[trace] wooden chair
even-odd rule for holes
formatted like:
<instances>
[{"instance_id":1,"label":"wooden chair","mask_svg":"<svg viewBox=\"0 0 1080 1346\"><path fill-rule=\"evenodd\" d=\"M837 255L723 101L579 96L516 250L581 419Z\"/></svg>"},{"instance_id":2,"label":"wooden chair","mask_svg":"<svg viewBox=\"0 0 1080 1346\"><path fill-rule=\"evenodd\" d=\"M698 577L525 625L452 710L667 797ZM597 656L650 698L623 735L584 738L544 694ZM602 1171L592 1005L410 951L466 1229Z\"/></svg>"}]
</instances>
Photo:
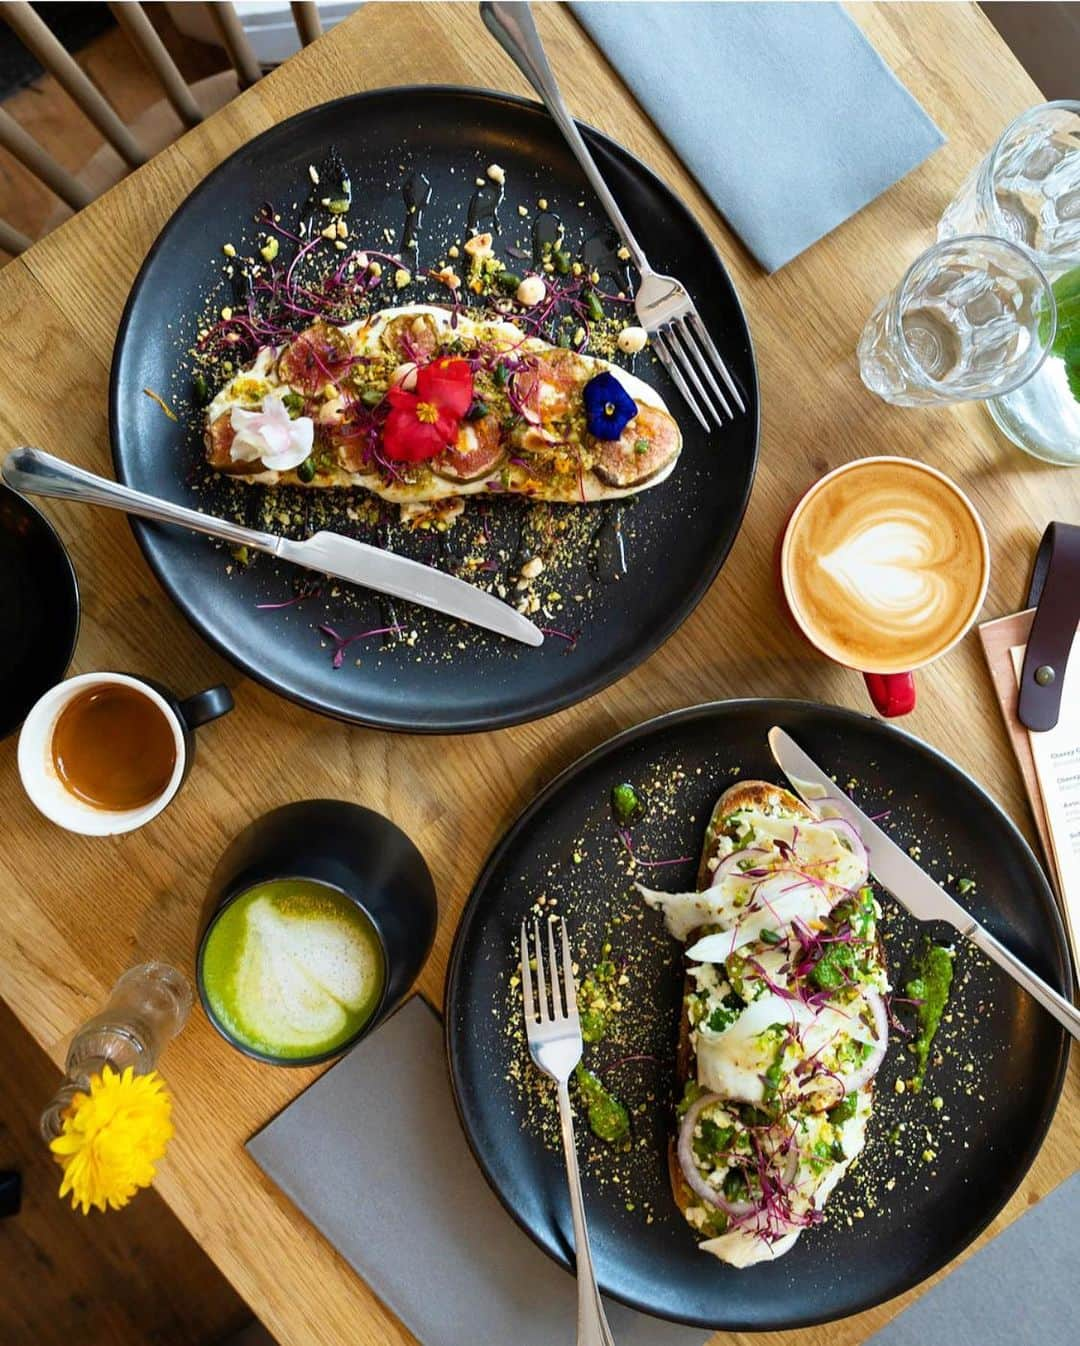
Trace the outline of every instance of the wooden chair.
<instances>
[{"instance_id":1,"label":"wooden chair","mask_svg":"<svg viewBox=\"0 0 1080 1346\"><path fill-rule=\"evenodd\" d=\"M9 0L0 5L1 17L104 137L106 145L77 176L72 175L39 145L1 105L0 110L0 144L69 208L76 212L125 173L143 163L176 134L166 110L169 104L185 128L193 126L263 74L232 3L205 4L234 70L189 87L140 4L129 1L108 4L118 24L160 82L167 101L150 110L134 128L126 125L29 3ZM321 35L322 30L316 3L290 3L300 42L306 47ZM31 240L0 218L0 250L16 255L30 246Z\"/></svg>"}]
</instances>

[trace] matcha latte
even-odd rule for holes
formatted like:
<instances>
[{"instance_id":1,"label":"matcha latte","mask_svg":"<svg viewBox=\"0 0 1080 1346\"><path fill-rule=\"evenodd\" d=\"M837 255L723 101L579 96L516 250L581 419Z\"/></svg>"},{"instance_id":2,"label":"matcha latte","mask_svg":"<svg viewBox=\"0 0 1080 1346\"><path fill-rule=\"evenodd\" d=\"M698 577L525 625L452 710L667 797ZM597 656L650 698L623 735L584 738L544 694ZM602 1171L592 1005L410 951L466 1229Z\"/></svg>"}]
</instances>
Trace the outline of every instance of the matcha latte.
<instances>
[{"instance_id":1,"label":"matcha latte","mask_svg":"<svg viewBox=\"0 0 1080 1346\"><path fill-rule=\"evenodd\" d=\"M386 977L381 943L369 918L356 903L335 889L310 880L274 880L248 889L224 908L205 936L199 976L208 1006L224 1031L240 1045L272 1059L311 1058L331 1053L359 1032L379 1003Z\"/></svg>"}]
</instances>

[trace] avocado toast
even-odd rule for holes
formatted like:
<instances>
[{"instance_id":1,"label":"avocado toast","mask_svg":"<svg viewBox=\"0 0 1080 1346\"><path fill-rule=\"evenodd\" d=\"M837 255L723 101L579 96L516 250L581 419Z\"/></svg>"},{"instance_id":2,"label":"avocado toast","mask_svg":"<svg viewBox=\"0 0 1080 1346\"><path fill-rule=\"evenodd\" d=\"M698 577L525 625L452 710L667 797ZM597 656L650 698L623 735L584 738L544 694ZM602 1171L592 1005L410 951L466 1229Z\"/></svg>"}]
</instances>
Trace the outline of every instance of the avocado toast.
<instances>
[{"instance_id":1,"label":"avocado toast","mask_svg":"<svg viewBox=\"0 0 1080 1346\"><path fill-rule=\"evenodd\" d=\"M688 1223L704 1238L700 1248L739 1268L784 1255L805 1228L821 1222L824 1202L864 1145L874 1080L888 1045L887 974L877 928L880 911L869 887L865 849L855 829L841 819L818 819L790 792L766 783L747 780L723 793L708 823L695 893L663 893L637 885L648 904L662 912L670 934L687 945L688 965L676 1060L682 1094L669 1156L673 1194Z\"/></svg>"}]
</instances>

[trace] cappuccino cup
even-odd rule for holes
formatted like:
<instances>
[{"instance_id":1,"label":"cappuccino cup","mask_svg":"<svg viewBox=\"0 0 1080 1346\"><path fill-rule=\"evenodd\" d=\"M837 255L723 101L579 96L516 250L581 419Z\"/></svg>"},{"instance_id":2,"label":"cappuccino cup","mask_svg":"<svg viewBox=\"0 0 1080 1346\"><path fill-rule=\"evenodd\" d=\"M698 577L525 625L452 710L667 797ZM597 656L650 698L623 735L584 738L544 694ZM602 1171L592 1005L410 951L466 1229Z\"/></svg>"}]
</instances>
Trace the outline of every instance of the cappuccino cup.
<instances>
[{"instance_id":1,"label":"cappuccino cup","mask_svg":"<svg viewBox=\"0 0 1080 1346\"><path fill-rule=\"evenodd\" d=\"M793 620L806 639L826 657L862 673L873 704L880 714L890 718L911 712L916 702L914 671L934 661L958 643L974 623L985 597L991 566L985 529L968 497L940 471L910 459L883 456L859 459L837 468L814 484L795 505L780 543L779 570L783 595Z\"/></svg>"}]
</instances>

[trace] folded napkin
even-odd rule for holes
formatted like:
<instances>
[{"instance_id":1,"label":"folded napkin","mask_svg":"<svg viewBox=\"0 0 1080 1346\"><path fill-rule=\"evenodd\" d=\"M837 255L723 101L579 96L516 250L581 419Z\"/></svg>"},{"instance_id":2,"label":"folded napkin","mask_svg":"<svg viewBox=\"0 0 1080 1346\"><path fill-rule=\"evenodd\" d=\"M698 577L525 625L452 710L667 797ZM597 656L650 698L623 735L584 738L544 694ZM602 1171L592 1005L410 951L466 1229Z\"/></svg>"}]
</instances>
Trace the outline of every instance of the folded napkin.
<instances>
[{"instance_id":1,"label":"folded napkin","mask_svg":"<svg viewBox=\"0 0 1080 1346\"><path fill-rule=\"evenodd\" d=\"M253 1157L425 1346L550 1346L575 1340L576 1290L572 1278L547 1258L512 1221L486 1183L467 1146L451 1097L439 1019L419 997L413 997L386 1023L313 1084L247 1144ZM675 1326L608 1301L605 1309L618 1346L703 1346L704 1331Z\"/></svg>"},{"instance_id":2,"label":"folded napkin","mask_svg":"<svg viewBox=\"0 0 1080 1346\"><path fill-rule=\"evenodd\" d=\"M573 11L729 224L767 271L775 271L899 180L944 142L944 136L896 78L838 3L621 3L571 3Z\"/></svg>"},{"instance_id":3,"label":"folded napkin","mask_svg":"<svg viewBox=\"0 0 1080 1346\"><path fill-rule=\"evenodd\" d=\"M1073 1346L1077 1339L1075 1288L1080 1277L1080 1174L1074 1175L935 1287L866 1342L865 1346L940 1346L1035 1346Z\"/></svg>"}]
</instances>

